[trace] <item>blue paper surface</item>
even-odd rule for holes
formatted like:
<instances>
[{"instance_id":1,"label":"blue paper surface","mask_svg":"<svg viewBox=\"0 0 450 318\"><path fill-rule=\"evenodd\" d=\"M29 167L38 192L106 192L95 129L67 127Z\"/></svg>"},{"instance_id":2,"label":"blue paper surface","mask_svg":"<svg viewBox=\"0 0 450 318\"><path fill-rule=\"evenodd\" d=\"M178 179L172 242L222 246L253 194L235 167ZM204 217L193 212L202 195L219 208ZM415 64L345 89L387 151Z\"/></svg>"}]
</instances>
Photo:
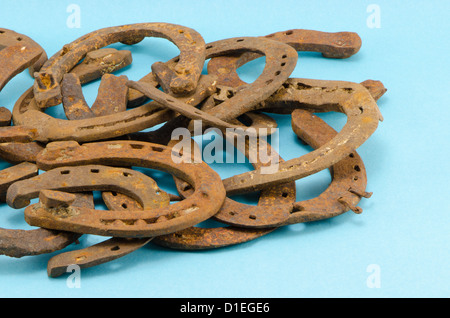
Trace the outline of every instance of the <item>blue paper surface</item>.
<instances>
[{"instance_id":1,"label":"blue paper surface","mask_svg":"<svg viewBox=\"0 0 450 318\"><path fill-rule=\"evenodd\" d=\"M105 27L142 22L170 22L193 28L208 42L239 36L258 36L291 29L311 29L329 32L350 31L358 33L363 43L361 50L349 59L327 59L316 53L300 53L297 66L291 77L361 82L367 79L381 80L389 91L377 102L384 117L377 130L357 151L364 161L368 178L367 190L374 193L371 199L363 199L359 205L365 211L359 215L349 212L329 220L283 227L264 237L244 244L210 251L177 251L149 245L116 261L81 271L81 288L72 288L68 282L69 274L56 278L47 277L46 269L49 258L59 253L15 259L0 255L0 297L338 297L449 297L449 291L449 175L449 62L449 21L450 1L282 1L78 1L2 1L0 15L0 26L25 34L41 44L50 56L66 44L89 32ZM130 49L134 55L132 65L118 72L136 80L148 73L153 62L167 60L178 54L178 50L170 41L150 38L134 46L116 45L112 47ZM289 115L274 115L280 127L280 154L285 159L294 158L311 150L298 141L291 129ZM297 200L309 199L321 193L332 180L326 170L297 182ZM18 98L34 82L26 71L14 78L0 94L0 104L11 109ZM1 204L0 226L6 228L32 229L23 220L23 212ZM224 178L253 169L247 164L211 164ZM252 81L261 73L265 62L259 58L238 71L244 80ZM341 114L329 113L319 115L336 129L340 129L347 119ZM65 250L84 248L105 239L85 234L78 245L72 245ZM99 80L84 87L86 99L90 104L95 100ZM169 191L175 190L168 174L161 186ZM255 203L255 196L239 196L241 202ZM79 10L79 25L73 20L74 8ZM64 116L61 109L49 111L56 116Z\"/></svg>"}]
</instances>

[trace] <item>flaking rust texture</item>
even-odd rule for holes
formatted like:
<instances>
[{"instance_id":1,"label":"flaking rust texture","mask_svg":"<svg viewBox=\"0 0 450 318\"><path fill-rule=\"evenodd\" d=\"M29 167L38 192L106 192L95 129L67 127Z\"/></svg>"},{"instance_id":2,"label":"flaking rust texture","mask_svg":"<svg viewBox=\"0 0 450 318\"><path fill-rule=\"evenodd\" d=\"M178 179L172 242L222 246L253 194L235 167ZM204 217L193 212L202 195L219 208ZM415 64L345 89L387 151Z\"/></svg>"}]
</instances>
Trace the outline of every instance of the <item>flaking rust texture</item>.
<instances>
[{"instance_id":1,"label":"flaking rust texture","mask_svg":"<svg viewBox=\"0 0 450 318\"><path fill-rule=\"evenodd\" d=\"M75 142L56 142L48 145L46 149L38 155L37 161L40 168L46 170L60 167L99 163L122 166L138 166L165 171L195 184L195 193L188 198L164 208L139 211L130 211L125 214L120 211L102 211L98 210L94 213L91 209L75 208L77 212L66 218L59 218L55 215L49 214L45 207L34 205L27 207L25 211L25 218L29 224L50 228L101 235L123 237L147 237L167 234L199 223L214 215L222 205L225 198L225 192L219 175L203 162L197 164L187 163L175 163L172 158L172 152L171 147L135 141L111 141L85 144L81 145Z\"/></svg>"},{"instance_id":2,"label":"flaking rust texture","mask_svg":"<svg viewBox=\"0 0 450 318\"><path fill-rule=\"evenodd\" d=\"M354 32L325 32L313 30L293 29L262 36L237 37L205 43L200 33L187 27L169 23L138 23L99 29L61 46L61 50L48 59L45 50L29 37L0 27L0 91L16 75L28 68L35 81L15 102L12 112L6 107L0 107L0 158L15 165L0 171L0 198L13 208L23 210L26 223L39 228L32 230L0 229L0 254L16 257L36 255L62 250L85 234L106 236L105 241L88 247L55 255L48 261L47 272L50 277L62 276L72 263L85 269L118 259L141 248L150 242L173 249L194 250L221 248L250 241L264 236L281 227L296 223L317 221L338 216L348 211L361 214L360 200L373 194L366 191L368 181L363 161L356 151L374 132L383 118L376 102L387 90L380 81L368 80L361 83L295 78L290 77L302 52L318 52L325 58L340 59L350 58L360 50L362 39ZM253 165L254 170L222 179L212 167L200 160L192 162L194 154L202 151L191 138L192 152L187 154L174 146L179 142L172 137L176 129L184 129L192 137L206 133L206 128L216 128L223 133L223 140L235 145L245 133L244 147L236 146ZM137 80L113 73L132 65L132 51L108 47L112 44L137 45L147 37L166 38L178 47L180 54L147 66L149 73ZM290 115L293 134L314 150L300 157L284 160L276 153L267 137L276 138L277 122L270 113ZM296 180L327 169L333 180L319 196L308 200L296 201ZM265 66L260 76L252 83L246 83L239 78L237 69L250 61L265 56ZM159 178L151 178L140 168L160 171L172 175L179 195L164 192L158 185ZM346 115L348 121L338 133L314 113L340 112ZM258 191L260 196L256 205L240 203L232 199L233 195ZM83 93L83 85L98 80L99 86L95 100L90 106ZM108 210L100 210L94 206L93 191L99 191ZM46 109L61 106L67 119L51 117ZM224 226L204 229L199 224L209 219L219 220ZM261 161L261 152L269 155L272 161ZM193 120L202 120L201 129L197 129ZM277 169L267 173L274 159ZM29 201L39 197L39 202L31 205ZM202 71L207 60L207 75Z\"/></svg>"},{"instance_id":3,"label":"flaking rust texture","mask_svg":"<svg viewBox=\"0 0 450 318\"><path fill-rule=\"evenodd\" d=\"M60 250L75 242L82 235L77 233L51 230L41 228L30 230L8 229L0 228L0 254L18 258L26 256L46 254ZM80 206L94 208L94 201L92 193L75 193L76 199L72 202L72 206Z\"/></svg>"},{"instance_id":4,"label":"flaking rust texture","mask_svg":"<svg viewBox=\"0 0 450 318\"><path fill-rule=\"evenodd\" d=\"M49 59L35 76L36 80L33 88L37 104L41 108L51 107L61 103L61 96L60 83L64 74L69 72L84 56L87 52L104 47L111 44L119 42L126 42L137 37L161 37L169 39L181 50L180 58L176 66L171 79L170 86L172 90L179 94L187 94L195 90L199 76L200 76L204 59L205 50L203 38L194 30L179 25L164 23L142 23L101 29L90 33L66 45L56 54Z\"/></svg>"},{"instance_id":5,"label":"flaking rust texture","mask_svg":"<svg viewBox=\"0 0 450 318\"><path fill-rule=\"evenodd\" d=\"M42 47L30 38L22 34L17 33L11 30L0 28L0 92L6 84L15 76L30 67L30 73L35 70L38 70L47 59L47 56Z\"/></svg>"}]
</instances>

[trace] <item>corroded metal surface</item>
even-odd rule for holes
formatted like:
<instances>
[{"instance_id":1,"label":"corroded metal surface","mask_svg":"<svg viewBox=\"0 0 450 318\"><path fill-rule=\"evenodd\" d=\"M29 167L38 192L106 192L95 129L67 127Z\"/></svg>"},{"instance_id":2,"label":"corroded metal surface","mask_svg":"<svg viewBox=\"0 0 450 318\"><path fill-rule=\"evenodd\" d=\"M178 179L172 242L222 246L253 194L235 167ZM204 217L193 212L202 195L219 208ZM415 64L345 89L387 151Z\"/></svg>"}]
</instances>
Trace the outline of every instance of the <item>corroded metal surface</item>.
<instances>
[{"instance_id":1,"label":"corroded metal surface","mask_svg":"<svg viewBox=\"0 0 450 318\"><path fill-rule=\"evenodd\" d=\"M348 119L345 125L337 135L319 148L303 156L280 163L279 168L276 174L261 174L261 170L256 170L228 178L223 181L228 194L234 194L255 191L270 185L295 180L312 174L325 169L338 162L367 140L376 129L378 125L378 121L382 119L378 106L367 89L360 84L338 81L329 81L302 79L289 79L277 92L263 103L268 107L297 107L318 112L335 111L346 113ZM321 99L316 98L319 91L321 92Z\"/></svg>"},{"instance_id":2,"label":"corroded metal surface","mask_svg":"<svg viewBox=\"0 0 450 318\"><path fill-rule=\"evenodd\" d=\"M218 41L207 44L206 58L211 58L240 51L245 51L254 52L265 55L266 59L266 63L262 73L254 82L240 89L233 97L210 110L205 111L218 118L225 121L233 119L249 111L256 110L256 106L275 92L291 74L297 63L298 56L295 50L291 47L278 41L274 41L263 38L257 38L246 37L242 38L236 38Z\"/></svg>"},{"instance_id":3,"label":"corroded metal surface","mask_svg":"<svg viewBox=\"0 0 450 318\"><path fill-rule=\"evenodd\" d=\"M111 48L104 48L102 49L94 50L87 53L86 56L81 63L77 64L70 72L78 76L81 83L87 83L101 77L105 74L112 73L125 67L132 63L132 56L130 51L126 50L118 50Z\"/></svg>"},{"instance_id":4,"label":"corroded metal surface","mask_svg":"<svg viewBox=\"0 0 450 318\"><path fill-rule=\"evenodd\" d=\"M81 235L77 233L51 230L40 228L32 230L28 230L8 229L0 228L0 255L5 255L18 258L26 256L37 255L55 252L64 248L76 241ZM92 193L77 193L75 201L71 204L74 206L80 206L94 208L94 202Z\"/></svg>"},{"instance_id":5,"label":"corroded metal surface","mask_svg":"<svg viewBox=\"0 0 450 318\"><path fill-rule=\"evenodd\" d=\"M214 112L209 113L201 111L192 107L188 107L170 96L165 94L148 84L130 81L128 84L130 88L136 89L148 97L154 99L168 108L178 112L183 115L191 119L198 119L212 126L224 129L227 128L239 128L239 125L233 125L223 120L232 119L251 110L253 106L272 94L289 76L295 67L297 59L297 53L287 45L277 42L263 39L245 38L234 38L210 43L206 45L207 52L206 59L216 56L224 55L242 50L259 52L266 56L266 66L259 78L247 88L238 92L231 98L220 105L214 108ZM226 114L222 119L220 114ZM231 104L234 107L227 107ZM280 64L280 60L284 61Z\"/></svg>"},{"instance_id":6,"label":"corroded metal surface","mask_svg":"<svg viewBox=\"0 0 450 318\"><path fill-rule=\"evenodd\" d=\"M179 103L172 98L164 95L154 90L154 80L152 81L150 76L146 79L150 82L141 82L136 83L130 82L130 87L142 93L145 90L146 95L152 98L160 98L160 102L165 104L166 107L175 110L192 119L200 119L216 127L225 128L239 128L240 125L233 125L228 122L249 111L253 110L255 106L276 91L279 86L287 79L295 67L297 60L297 55L294 49L283 43L262 38L241 37L243 38L233 38L214 42L206 44L206 59L230 54L237 52L255 52L266 56L266 65L262 73L257 80L247 86L234 94L230 99L223 102L212 110L206 110L203 112ZM166 63L166 68L171 68L178 61L178 57L176 57ZM155 137L153 133L146 136L148 141L154 141ZM174 121L169 121L168 125L164 128L169 128L173 127ZM185 120L177 118L175 122L177 125ZM140 136L140 138L145 138L145 136Z\"/></svg>"},{"instance_id":7,"label":"corroded metal surface","mask_svg":"<svg viewBox=\"0 0 450 318\"><path fill-rule=\"evenodd\" d=\"M66 213L64 218L58 217L58 213L51 213L40 205L28 206L25 211L25 217L27 222L32 225L53 229L61 229L76 232L122 237L147 237L171 233L196 224L213 216L222 205L225 198L225 192L219 175L204 163L174 163L172 156L178 153L173 154L171 148L159 145L134 141L112 141L86 144L80 145L75 142L58 142L50 143L45 150L38 155L38 166L44 170L58 167L83 165L101 162L106 165L147 167L164 171L193 184L196 191L188 198L164 208L140 211L104 211L78 208L74 208L71 213Z\"/></svg>"},{"instance_id":8,"label":"corroded metal surface","mask_svg":"<svg viewBox=\"0 0 450 318\"><path fill-rule=\"evenodd\" d=\"M362 212L358 204L361 198L372 196L366 190L367 180L363 163L355 150L371 136L382 117L375 101L387 91L381 82L369 80L358 84L350 82L289 78L296 65L299 51L316 51L328 58L348 58L359 51L362 41L356 33L348 32L331 33L299 29L288 30L261 37L243 37L221 40L206 44L196 31L179 25L163 23L142 23L105 28L89 33L68 44L48 60L44 50L29 38L6 29L0 29L0 89L16 74L27 68L35 78L34 85L18 99L11 114L7 109L0 108L0 157L19 165L0 171L1 191L10 207L21 208L27 206L24 212L26 222L40 229L29 231L0 229L0 253L16 257L52 252L63 248L85 233L113 237L103 242L77 251L58 254L48 262L48 276L55 277L64 273L68 265L77 264L83 268L101 264L131 253L151 241L170 248L191 250L223 247L249 241L288 224L315 221L337 216L347 211ZM272 162L253 164L255 170L222 180L206 163L183 163L184 154L173 148L172 132L177 128L188 128L192 136L203 131L194 129L193 119L202 119L202 129L213 127L222 130L227 141L236 144L245 128L254 128L244 132L248 137L254 130L258 136L272 133L277 124L270 116L260 111L292 115L292 129L300 139L316 149L301 157L283 161L262 137L253 142L245 138L245 149L240 149L249 159L260 158L262 152L271 155ZM131 51L103 48L117 42L129 45L137 44L146 37L161 37L171 41L181 50L178 57L151 65L152 72L137 81L129 81L127 77L109 74L132 63ZM314 199L295 203L295 180L325 169L331 170L332 182L324 192ZM130 167L134 166L161 170L174 176L179 197L161 191L155 181ZM237 67L264 55L266 62L262 74L251 84L243 82L237 74ZM313 112L344 112L348 121L338 134ZM101 78L96 101L90 107L83 96L82 84ZM225 196L261 190L257 206L241 204ZM68 120L54 118L45 113L45 108L62 104ZM95 210L91 191L102 191L102 197L109 211ZM223 222L224 227L204 228L194 226L210 218ZM203 65L209 58L208 75L201 75ZM30 199L38 197L39 203L28 206ZM160 124L164 125L152 131L141 131ZM37 167L47 171L37 176ZM237 132L224 131L233 127Z\"/></svg>"},{"instance_id":9,"label":"corroded metal surface","mask_svg":"<svg viewBox=\"0 0 450 318\"><path fill-rule=\"evenodd\" d=\"M210 228L192 227L171 234L155 237L152 242L158 245L173 249L190 250L198 250L218 248L244 243L258 238L275 230L277 228L261 229L247 229L229 226L227 227Z\"/></svg>"},{"instance_id":10,"label":"corroded metal surface","mask_svg":"<svg viewBox=\"0 0 450 318\"><path fill-rule=\"evenodd\" d=\"M89 106L86 101L82 92L81 83L79 78L76 74L68 73L63 76L61 83L61 88L62 102L65 114L68 120L73 120L78 119L78 120L95 117Z\"/></svg>"},{"instance_id":11,"label":"corroded metal surface","mask_svg":"<svg viewBox=\"0 0 450 318\"><path fill-rule=\"evenodd\" d=\"M11 30L0 28L0 90L16 75L20 73L27 68L31 74L39 70L47 59L46 51L38 44L30 38L22 34L17 33ZM33 157L37 150L36 143L31 143L37 136L37 130L33 127L10 127L12 116L11 112L6 107L0 107L0 141L0 157L5 160L12 163L20 163L24 161L34 162Z\"/></svg>"},{"instance_id":12,"label":"corroded metal surface","mask_svg":"<svg viewBox=\"0 0 450 318\"><path fill-rule=\"evenodd\" d=\"M227 197L221 209L214 215L214 219L230 225L245 226L249 223L251 224L257 217L264 215L266 222L275 223L279 223L285 219L292 209L292 204L295 202L296 192L295 182L290 182L283 184L279 184L261 189L257 206L240 203ZM278 164L284 161L269 144L262 139L257 139L255 143L251 142L247 139L245 142L245 149L240 149L249 160L256 153L261 152L270 155ZM191 185L181 180L175 179L178 192L183 197L187 197L192 193L193 189ZM271 164L276 163L271 161L265 162L261 161L259 156L256 158L252 158L252 164L255 169L259 169L263 167L270 168ZM224 137L233 144L236 144L233 139L235 136L228 134Z\"/></svg>"},{"instance_id":13,"label":"corroded metal surface","mask_svg":"<svg viewBox=\"0 0 450 318\"><path fill-rule=\"evenodd\" d=\"M161 202L169 203L169 198L167 194L159 188L154 180L139 172L131 169L110 167L99 165L80 165L82 166L56 168L41 174L35 177L20 181L15 183L8 188L7 199L8 205L16 209L23 208L29 205L31 199L36 198L42 189L49 190L55 190L68 192L105 191L115 191L123 193L138 201L140 204L148 209L160 207Z\"/></svg>"},{"instance_id":14,"label":"corroded metal surface","mask_svg":"<svg viewBox=\"0 0 450 318\"><path fill-rule=\"evenodd\" d=\"M144 246L153 239L153 237L145 238L120 238L114 237L89 247L83 249L62 253L55 256L50 259L47 266L47 272L49 277L57 277L65 273L68 266L75 264L83 268L88 268L109 262L122 257L130 253L135 251ZM102 197L109 210L141 210L144 208L137 201L123 194L115 192L102 192ZM169 205L165 200L160 200L161 207ZM174 197L172 199L178 199Z\"/></svg>"},{"instance_id":15,"label":"corroded metal surface","mask_svg":"<svg viewBox=\"0 0 450 318\"><path fill-rule=\"evenodd\" d=\"M143 93L148 97L154 100L159 103L165 107L181 114L191 119L201 120L205 123L210 125L224 130L227 128L232 128L236 129L240 127L240 125L235 125L231 123L221 120L214 116L200 110L194 107L191 107L167 94L152 86L132 81L128 81L127 84L130 88L133 88Z\"/></svg>"},{"instance_id":16,"label":"corroded metal surface","mask_svg":"<svg viewBox=\"0 0 450 318\"><path fill-rule=\"evenodd\" d=\"M56 277L60 276L66 272L68 266L74 264L78 265L81 268L86 268L96 266L104 263L109 262L124 256L144 246L153 239L151 238L132 238L128 239L122 238L113 238L86 248L81 250L78 250L62 253L51 258L48 263L47 268L48 277Z\"/></svg>"},{"instance_id":17,"label":"corroded metal surface","mask_svg":"<svg viewBox=\"0 0 450 318\"><path fill-rule=\"evenodd\" d=\"M48 60L37 74L33 88L38 107L43 108L54 106L60 104L62 99L60 88L60 83L64 74L69 72L89 51L95 50L117 42L120 42L137 37L160 37L168 39L176 45L180 50L180 57L175 68L170 84L173 91L179 94L188 94L195 90L203 65L205 54L205 50L204 41L200 34L189 28L174 24L162 23L142 23L104 28L87 34L66 45L57 53Z\"/></svg>"},{"instance_id":18,"label":"corroded metal surface","mask_svg":"<svg viewBox=\"0 0 450 318\"><path fill-rule=\"evenodd\" d=\"M33 96L33 90L29 88L17 101L13 110L13 120L15 125L29 125L36 128L38 132L37 141L44 142L64 140L72 140L84 142L107 139L125 135L143 130L165 122L174 116L173 112L166 109L162 109L160 104L153 102L119 113L98 117L88 118L81 120L67 120L55 118L45 113L39 109ZM177 98L187 104L195 105L215 91L215 81L214 77L208 76L202 76L193 95Z\"/></svg>"},{"instance_id":19,"label":"corroded metal surface","mask_svg":"<svg viewBox=\"0 0 450 318\"><path fill-rule=\"evenodd\" d=\"M356 151L352 151L349 155L335 164L330 169L332 176L332 181L328 188L316 198L300 202L294 203L293 210L285 224L314 221L337 216L351 209L356 213L361 213L362 209L356 206L362 197L369 198L371 193L366 192L367 180L365 167L362 160ZM304 110L299 109L292 112L292 126L295 133L304 141L314 148L318 148L337 135L336 131L326 124L323 120L309 112Z\"/></svg>"},{"instance_id":20,"label":"corroded metal surface","mask_svg":"<svg viewBox=\"0 0 450 318\"><path fill-rule=\"evenodd\" d=\"M351 32L325 32L313 30L297 29L293 29L274 33L265 36L265 37L288 44L298 51L307 51L320 52L324 57L331 58L347 58L357 53L360 49L362 42L358 34Z\"/></svg>"},{"instance_id":21,"label":"corroded metal surface","mask_svg":"<svg viewBox=\"0 0 450 318\"><path fill-rule=\"evenodd\" d=\"M128 88L125 84L128 80L126 76L121 76L117 77L111 74L107 74L103 75L100 84L97 97L91 108L86 102L82 93L81 82L77 75L73 73L68 73L64 75L61 85L62 102L67 119L72 120L78 120L112 114L119 112L125 111L127 107L127 100ZM108 109L114 110L111 113Z\"/></svg>"},{"instance_id":22,"label":"corroded metal surface","mask_svg":"<svg viewBox=\"0 0 450 318\"><path fill-rule=\"evenodd\" d=\"M275 230L275 228L255 229L243 229L239 227L229 226L231 227L204 228L194 227L170 234L156 237L153 242L162 246L179 249L208 249L228 246L246 242L258 238ZM290 212L296 196L296 189L294 181L288 183L269 187L262 189L257 206L240 203L227 197L223 205L220 209L213 217L217 220L230 224L229 219L240 219L242 215L252 219L257 215L264 215L275 222L270 216L278 217ZM254 148L266 147L266 152L278 157L274 150L269 145L258 139L258 144L254 145L246 141L244 152L247 158ZM188 197L192 194L194 190L191 184L179 179L175 179L178 191L182 197ZM268 165L258 161L253 164L255 168Z\"/></svg>"},{"instance_id":23,"label":"corroded metal surface","mask_svg":"<svg viewBox=\"0 0 450 318\"><path fill-rule=\"evenodd\" d=\"M21 163L13 166L0 171L0 200L3 201L5 200L7 191L11 184L17 181L29 178L38 175L38 169L35 164L26 162Z\"/></svg>"},{"instance_id":24,"label":"corroded metal surface","mask_svg":"<svg viewBox=\"0 0 450 318\"><path fill-rule=\"evenodd\" d=\"M16 75L20 73L25 69L30 68L30 72L40 69L41 65L47 60L47 55L42 47L30 38L22 34L17 33L11 30L0 28L0 92L6 84Z\"/></svg>"},{"instance_id":25,"label":"corroded metal surface","mask_svg":"<svg viewBox=\"0 0 450 318\"><path fill-rule=\"evenodd\" d=\"M214 217L225 223L235 226L255 228L260 228L278 226L295 223L316 220L338 215L350 209L356 212L360 212L360 208L356 207L358 197L369 196L365 191L366 181L364 166L356 152L349 153L349 158L345 158L332 167L333 181L327 190L318 198L306 202L304 207L301 202L297 203L289 209L285 209L281 208L269 211L260 210L244 209L240 211L234 210L231 214L218 212ZM294 111L293 116L293 127L295 132L314 148L318 148L338 134L325 123L304 110L299 109ZM386 91L381 82L373 81L367 81L363 84L372 83L368 88L375 99L377 99ZM317 95L316 99L320 99L321 91L317 90L311 93ZM315 203L316 209L309 205L310 202ZM182 191L182 187L179 187L179 191ZM332 102L328 103L333 104L338 101ZM225 203L221 210L224 210ZM300 213L293 213L296 212L303 211Z\"/></svg>"},{"instance_id":26,"label":"corroded metal surface","mask_svg":"<svg viewBox=\"0 0 450 318\"><path fill-rule=\"evenodd\" d=\"M15 142L30 142L34 140L37 136L37 129L31 127L19 126L10 126L6 127L0 127L0 143Z\"/></svg>"},{"instance_id":27,"label":"corroded metal surface","mask_svg":"<svg viewBox=\"0 0 450 318\"><path fill-rule=\"evenodd\" d=\"M265 135L270 135L274 132L277 127L277 123L274 119L267 115L259 112L250 112L252 111L244 113L235 119L227 121L243 129L247 129L248 128L256 130L260 136ZM234 88L222 86L217 86L217 92L208 97L202 104L200 109L203 111L214 108L218 103L221 103L230 98L236 93L236 89ZM185 126L187 127L188 123L186 122Z\"/></svg>"},{"instance_id":28,"label":"corroded metal surface","mask_svg":"<svg viewBox=\"0 0 450 318\"><path fill-rule=\"evenodd\" d=\"M291 46L297 51L308 51L321 52L324 57L333 58L347 58L357 53L361 46L361 39L356 33L350 32L343 32L331 33L312 30L296 29L274 33L264 37L285 43ZM222 56L211 58L207 65L208 73L218 75L218 85L237 87L248 84L239 78L236 69L248 62L262 56L261 54L246 52L246 53L227 56Z\"/></svg>"},{"instance_id":29,"label":"corroded metal surface","mask_svg":"<svg viewBox=\"0 0 450 318\"><path fill-rule=\"evenodd\" d=\"M75 200L76 198L75 194L70 193L66 192L50 190L46 189L42 189L39 193L39 200L45 207L50 209L55 208L67 207L72 204Z\"/></svg>"},{"instance_id":30,"label":"corroded metal surface","mask_svg":"<svg viewBox=\"0 0 450 318\"><path fill-rule=\"evenodd\" d=\"M96 99L91 107L91 110L97 117L114 113L126 111L127 105L128 91L128 87L125 85L128 79L125 75L117 76L110 74L106 74L102 76L99 89L98 94Z\"/></svg>"},{"instance_id":31,"label":"corroded metal surface","mask_svg":"<svg viewBox=\"0 0 450 318\"><path fill-rule=\"evenodd\" d=\"M43 150L45 146L37 142L27 142L23 143L19 142L5 142L0 144L0 158L8 162L12 163L31 162L35 162L37 154Z\"/></svg>"},{"instance_id":32,"label":"corroded metal surface","mask_svg":"<svg viewBox=\"0 0 450 318\"><path fill-rule=\"evenodd\" d=\"M280 209L271 211L271 213L266 213L262 210L256 210L252 211L248 210L228 215L220 213L216 215L221 221L231 225L243 227L256 228L263 228L324 219L339 215L351 209L356 213L363 212L360 208L356 206L361 197L370 197L370 193L365 192L367 181L364 165L361 159L357 153L353 150L349 155L330 167L330 171L332 175L332 181L328 188L319 196L313 199L296 203L289 209ZM304 142L317 149L337 135L337 133L321 119L310 112L302 109L297 109L292 112L292 127L294 131ZM374 97L379 98L378 90L374 90Z\"/></svg>"},{"instance_id":33,"label":"corroded metal surface","mask_svg":"<svg viewBox=\"0 0 450 318\"><path fill-rule=\"evenodd\" d=\"M84 99L81 89L81 82L75 74L70 78L74 70L67 74L63 77L62 87L63 103L66 115L68 119L77 120L86 118L102 116L121 112L126 110L129 93L128 87L120 84L124 84L121 78L126 81L125 77L118 78L107 75L103 75L96 101L90 109ZM79 250L58 254L50 259L47 266L47 272L50 277L56 277L66 273L67 267L72 264L76 264L82 268L86 268L96 266L122 257L146 245L153 238L114 238L114 237L101 243ZM102 199L109 210L124 211L142 210L143 206L136 200L124 194L114 191L102 191ZM159 200L160 207L167 206L169 203L163 195L155 198ZM96 69L97 64L94 59L89 65L91 69ZM66 88L64 83L68 81L67 77L74 83Z\"/></svg>"},{"instance_id":34,"label":"corroded metal surface","mask_svg":"<svg viewBox=\"0 0 450 318\"><path fill-rule=\"evenodd\" d=\"M117 238L113 238L83 249L62 253L55 256L50 259L47 266L47 272L50 277L56 277L65 273L68 266L75 264L83 268L93 267L122 257L144 246L153 239L152 237L146 238ZM118 192L102 192L102 197L108 209L117 211L124 210L142 210L146 208L164 207L169 205L168 195L160 189L159 190L163 195L154 196L151 202L144 202L144 206L136 200L128 196ZM127 180L132 184L134 180Z\"/></svg>"},{"instance_id":35,"label":"corroded metal surface","mask_svg":"<svg viewBox=\"0 0 450 318\"><path fill-rule=\"evenodd\" d=\"M11 124L12 114L9 109L8 109L4 107L0 107L0 126L8 126Z\"/></svg>"}]
</instances>

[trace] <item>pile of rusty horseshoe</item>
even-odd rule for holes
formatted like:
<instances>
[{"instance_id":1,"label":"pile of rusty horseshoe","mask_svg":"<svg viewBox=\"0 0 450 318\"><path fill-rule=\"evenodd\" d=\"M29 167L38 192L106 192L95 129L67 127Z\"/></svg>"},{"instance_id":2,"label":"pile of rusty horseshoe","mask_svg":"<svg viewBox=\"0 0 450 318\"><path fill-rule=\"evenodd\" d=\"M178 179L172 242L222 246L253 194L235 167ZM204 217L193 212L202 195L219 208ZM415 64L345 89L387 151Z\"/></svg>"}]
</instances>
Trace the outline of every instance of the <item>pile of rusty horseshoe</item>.
<instances>
[{"instance_id":1,"label":"pile of rusty horseshoe","mask_svg":"<svg viewBox=\"0 0 450 318\"><path fill-rule=\"evenodd\" d=\"M320 52L326 58L347 58L358 52L361 46L361 38L354 32L331 33L300 29L295 29L258 37L240 37L205 43L201 35L193 29L169 23L141 23L101 29L87 34L66 45L49 59L43 48L27 36L0 27L0 90L16 75L29 68L35 83L15 102L12 113L5 107L0 109L0 157L13 165L0 172L1 198L13 209L23 209L25 222L37 228L30 230L0 229L0 254L17 258L59 251L76 242L84 234L106 236L110 239L84 249L64 252L50 258L47 270L49 277L61 276L72 263L86 268L116 259L134 251L150 242L172 249L197 250L224 247L256 239L284 225L327 219L350 211L362 213L357 202L372 195L366 191L367 180L364 164L355 150L373 134L382 118L376 102L386 91L381 82L370 80L360 83L290 78L298 59L298 51ZM258 161L253 164L254 170L224 179L206 163L174 162L172 132L181 127L192 130L193 120L201 120L204 126L217 128L225 134L228 128L272 128L278 125L269 113L291 114L293 132L314 150L298 158L283 161L280 157L277 172L261 173L265 163ZM131 51L106 47L115 43L135 45L147 37L165 38L177 46L181 53L170 60L151 64L151 73L136 81L111 73L132 64ZM333 181L318 197L296 203L296 180L324 170L330 169ZM159 188L157 182L134 167L150 168L168 173L174 178L179 195L169 194ZM242 82L236 68L265 55L265 65L261 75L251 84ZM340 112L347 116L347 122L339 133L313 113ZM83 96L82 85L101 78L96 101L90 107ZM244 204L233 200L228 196L260 191L258 205ZM45 109L62 104L67 119L54 118ZM107 210L95 209L93 191L100 191ZM222 227L206 228L195 225L211 218L223 223ZM258 146L269 150L271 145L258 136ZM255 146L247 142L245 152L247 156ZM208 59L207 72L202 69Z\"/></svg>"}]
</instances>

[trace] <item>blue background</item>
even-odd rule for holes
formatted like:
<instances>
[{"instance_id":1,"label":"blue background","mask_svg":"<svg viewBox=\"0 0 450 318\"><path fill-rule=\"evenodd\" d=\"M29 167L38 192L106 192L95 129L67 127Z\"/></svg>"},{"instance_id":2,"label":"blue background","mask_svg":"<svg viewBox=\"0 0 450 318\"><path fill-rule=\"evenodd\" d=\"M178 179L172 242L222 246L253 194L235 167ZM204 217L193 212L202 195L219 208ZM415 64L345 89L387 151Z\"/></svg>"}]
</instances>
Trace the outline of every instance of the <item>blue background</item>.
<instances>
[{"instance_id":1,"label":"blue background","mask_svg":"<svg viewBox=\"0 0 450 318\"><path fill-rule=\"evenodd\" d=\"M448 66L450 1L281 1L80 1L1 1L0 26L28 35L42 45L50 57L64 45L89 32L103 27L140 22L169 22L188 26L198 31L207 42L238 36L258 36L294 28L312 29L330 32L345 31L358 32L363 42L360 52L351 58L342 60L326 59L315 53L299 53L299 61L292 77L360 82L369 79L381 80L389 90L378 102L384 118L377 131L357 150L364 160L368 177L368 191L374 191L372 199L363 199L359 206L365 210L360 216L350 212L335 218L314 223L290 225L252 242L217 250L196 252L176 251L149 245L121 259L81 272L81 289L67 288L67 275L57 278L48 278L46 272L47 261L54 254L14 259L0 255L0 297L387 297L449 297L449 291L449 165L449 93ZM134 47L113 46L133 51L133 65L117 73L136 80L148 73L153 62L167 60L178 54L178 49L170 42L158 39L147 39ZM280 153L284 159L294 158L311 150L298 142L290 127L290 116L276 115L280 130ZM327 170L297 182L298 201L314 197L328 186L331 178ZM0 94L0 104L11 109L15 101L34 81L25 71L12 80ZM1 227L30 229L23 219L23 210L15 210L2 203L0 221ZM239 73L247 82L255 79L263 69L264 61L259 59L239 69ZM72 2L81 8L81 28L67 28L66 21L70 14L65 10ZM249 164L224 165L213 165L223 178L252 169ZM369 4L378 4L381 10L381 28L369 28L365 22L371 13L366 11ZM380 267L381 288L369 288L366 282L370 274L366 270L371 263ZM331 113L320 116L338 130L345 124L345 115ZM71 245L66 251L89 246L105 238L85 234L77 246ZM94 102L99 80L83 87L88 102ZM166 177L162 182L165 189L173 191L171 179ZM255 196L237 198L242 202L255 203ZM55 116L61 115L61 110L51 110ZM217 226L210 221L205 226Z\"/></svg>"}]
</instances>

